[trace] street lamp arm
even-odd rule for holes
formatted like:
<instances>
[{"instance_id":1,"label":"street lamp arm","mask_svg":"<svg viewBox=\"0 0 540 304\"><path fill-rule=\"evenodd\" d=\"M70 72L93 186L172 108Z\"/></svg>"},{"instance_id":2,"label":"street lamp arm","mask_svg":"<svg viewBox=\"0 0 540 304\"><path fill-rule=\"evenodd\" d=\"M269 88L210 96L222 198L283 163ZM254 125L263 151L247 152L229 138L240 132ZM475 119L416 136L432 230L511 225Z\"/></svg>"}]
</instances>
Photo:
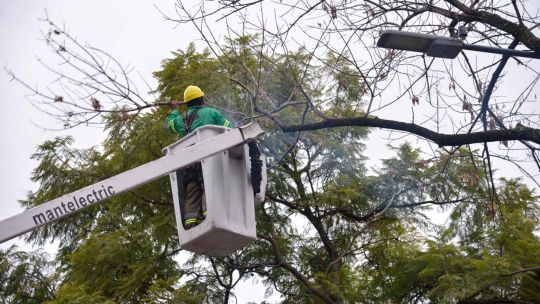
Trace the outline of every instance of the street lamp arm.
<instances>
[{"instance_id":1,"label":"street lamp arm","mask_svg":"<svg viewBox=\"0 0 540 304\"><path fill-rule=\"evenodd\" d=\"M498 54L510 56L524 57L527 58L540 59L540 54L535 52L519 50L510 49L493 47L473 44L463 44L463 49L468 50L481 52L488 53Z\"/></svg>"}]
</instances>

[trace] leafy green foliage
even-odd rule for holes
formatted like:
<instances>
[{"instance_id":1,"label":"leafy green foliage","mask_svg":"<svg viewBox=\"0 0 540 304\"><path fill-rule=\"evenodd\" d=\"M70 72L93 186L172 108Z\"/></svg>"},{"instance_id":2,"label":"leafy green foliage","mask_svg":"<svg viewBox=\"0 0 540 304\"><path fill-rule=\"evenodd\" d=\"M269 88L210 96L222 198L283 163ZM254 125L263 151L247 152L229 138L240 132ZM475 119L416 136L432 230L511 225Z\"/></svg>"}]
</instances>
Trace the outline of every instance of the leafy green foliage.
<instances>
[{"instance_id":1,"label":"leafy green foliage","mask_svg":"<svg viewBox=\"0 0 540 304\"><path fill-rule=\"evenodd\" d=\"M465 303L469 300L498 300L539 302L540 278L540 254L538 197L517 180L500 179L494 192L477 160L465 149L441 153L434 159L422 159L422 154L407 144L394 148L395 157L383 160L381 167L368 170L362 153L368 132L360 128L339 128L301 134L285 135L272 128L260 142L265 153L275 160L270 164L267 200L257 211L258 241L228 257L217 259L181 253L178 248L171 195L167 178L160 179L30 233L26 239L39 245L52 240L59 242L59 252L52 262L41 254L19 252L14 248L0 253L0 297L8 303L221 303L232 301L237 282L255 277L279 294L283 303ZM239 122L251 119L253 101L265 110L263 101L275 103L269 108L306 98L294 85L300 81L327 116L353 116L362 111L362 83L344 58L329 58L338 68L317 67L307 64L309 55L300 51L282 55L265 54L264 60L252 49L258 37L240 37L223 45L224 57L215 58L207 51L197 52L193 45L163 61L163 69L155 73L159 81L158 92L162 100L179 99L186 85L195 84L203 87L212 106L230 110L228 114ZM21 202L24 207L31 207L161 157L161 149L176 139L162 127L167 110L162 108L127 119L111 116L107 120L108 136L102 147L83 150L74 149L72 137L58 138L41 144L33 156L38 163L32 178L40 187ZM244 81L255 75L267 79L264 92L252 88L257 100L251 100L246 91L228 80ZM284 121L318 120L304 114L304 109L292 105L277 115ZM433 205L450 216L444 225L434 225L425 215Z\"/></svg>"},{"instance_id":2,"label":"leafy green foliage","mask_svg":"<svg viewBox=\"0 0 540 304\"><path fill-rule=\"evenodd\" d=\"M43 303L55 297L56 284L55 277L52 272L54 264L48 261L47 256L41 252L33 252L29 253L17 251L17 247L13 246L4 251L0 251L0 299L6 303Z\"/></svg>"}]
</instances>

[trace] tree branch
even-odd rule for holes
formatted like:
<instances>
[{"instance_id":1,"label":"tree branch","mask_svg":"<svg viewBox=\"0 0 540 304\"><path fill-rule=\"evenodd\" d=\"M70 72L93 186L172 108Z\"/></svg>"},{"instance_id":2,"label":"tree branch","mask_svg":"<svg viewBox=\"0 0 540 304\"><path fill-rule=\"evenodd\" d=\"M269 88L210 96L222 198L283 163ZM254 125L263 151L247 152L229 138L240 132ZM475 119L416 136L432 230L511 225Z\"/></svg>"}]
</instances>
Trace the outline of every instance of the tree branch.
<instances>
[{"instance_id":1,"label":"tree branch","mask_svg":"<svg viewBox=\"0 0 540 304\"><path fill-rule=\"evenodd\" d=\"M376 118L364 117L355 117L353 118L331 119L315 123L284 126L280 129L285 132L293 132L318 130L327 128L346 127L378 127L384 129L401 131L411 133L436 143L439 147L448 146L457 146L478 143L514 140L520 140L529 141L540 144L540 130L523 126L521 125L513 129L503 130L498 130L479 132L475 132L467 134L444 134L435 132L416 124Z\"/></svg>"}]
</instances>

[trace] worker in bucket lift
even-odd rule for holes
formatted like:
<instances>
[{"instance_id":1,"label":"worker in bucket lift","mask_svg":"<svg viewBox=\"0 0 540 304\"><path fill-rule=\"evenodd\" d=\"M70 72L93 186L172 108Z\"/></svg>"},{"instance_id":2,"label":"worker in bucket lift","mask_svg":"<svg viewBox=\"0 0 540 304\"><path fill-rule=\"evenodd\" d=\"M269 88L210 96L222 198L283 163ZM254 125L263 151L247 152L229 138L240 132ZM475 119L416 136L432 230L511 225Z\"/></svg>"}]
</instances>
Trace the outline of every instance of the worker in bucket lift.
<instances>
[{"instance_id":1,"label":"worker in bucket lift","mask_svg":"<svg viewBox=\"0 0 540 304\"><path fill-rule=\"evenodd\" d=\"M229 120L225 119L219 111L213 108L205 106L204 97L204 92L197 86L191 85L185 89L183 102L173 101L171 103L173 110L166 118L165 123L167 129L171 132L183 137L192 132L199 127L207 125L214 125L228 127L235 127ZM180 170L182 172L178 175L180 188L178 193L182 193L185 199L183 205L183 220L184 229L189 229L201 223L207 215L201 164L197 163ZM180 105L187 105L187 110L180 114Z\"/></svg>"}]
</instances>

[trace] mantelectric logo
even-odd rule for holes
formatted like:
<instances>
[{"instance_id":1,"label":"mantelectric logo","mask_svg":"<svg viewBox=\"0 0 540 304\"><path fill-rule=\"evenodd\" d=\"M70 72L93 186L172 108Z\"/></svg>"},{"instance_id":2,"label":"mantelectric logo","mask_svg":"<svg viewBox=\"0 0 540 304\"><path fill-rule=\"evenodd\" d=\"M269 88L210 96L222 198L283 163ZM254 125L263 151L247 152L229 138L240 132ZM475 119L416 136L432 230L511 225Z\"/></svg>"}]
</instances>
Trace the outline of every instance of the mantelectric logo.
<instances>
[{"instance_id":1,"label":"mantelectric logo","mask_svg":"<svg viewBox=\"0 0 540 304\"><path fill-rule=\"evenodd\" d=\"M66 202L62 201L58 206L33 215L33 219L36 226L39 226L67 214L74 212L91 204L102 200L110 196L114 195L116 191L114 190L113 186L107 186L102 185L100 189L93 189L91 193L77 197L78 196L73 196L72 199Z\"/></svg>"}]
</instances>

